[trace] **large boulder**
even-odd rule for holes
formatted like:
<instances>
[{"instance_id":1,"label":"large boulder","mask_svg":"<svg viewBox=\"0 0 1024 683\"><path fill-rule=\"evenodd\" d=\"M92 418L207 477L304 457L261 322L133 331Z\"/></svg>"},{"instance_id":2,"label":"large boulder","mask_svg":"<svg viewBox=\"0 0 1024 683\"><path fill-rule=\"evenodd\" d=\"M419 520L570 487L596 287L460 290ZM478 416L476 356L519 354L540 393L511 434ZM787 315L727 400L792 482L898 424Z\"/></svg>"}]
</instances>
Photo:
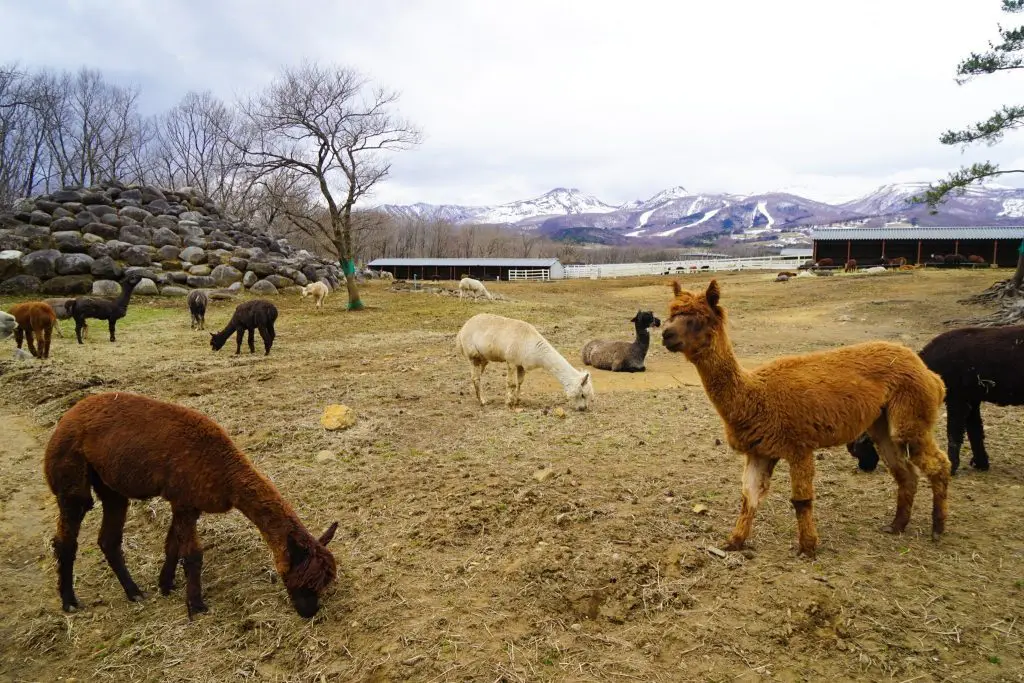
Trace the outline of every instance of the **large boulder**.
<instances>
[{"instance_id":1,"label":"large boulder","mask_svg":"<svg viewBox=\"0 0 1024 683\"><path fill-rule=\"evenodd\" d=\"M281 289L295 285L294 281L289 278L275 274L267 276L264 280L274 285L277 289Z\"/></svg>"},{"instance_id":2,"label":"large boulder","mask_svg":"<svg viewBox=\"0 0 1024 683\"><path fill-rule=\"evenodd\" d=\"M206 276L188 275L186 281L190 288L211 288L215 287L215 280L210 276Z\"/></svg>"},{"instance_id":3,"label":"large boulder","mask_svg":"<svg viewBox=\"0 0 1024 683\"><path fill-rule=\"evenodd\" d=\"M121 292L121 288L118 282L108 279L101 279L93 282L92 290L91 294L95 296L114 297L119 296Z\"/></svg>"},{"instance_id":4,"label":"large boulder","mask_svg":"<svg viewBox=\"0 0 1024 683\"><path fill-rule=\"evenodd\" d=\"M95 262L91 256L81 253L68 253L63 255L56 260L56 272L60 275L72 275L91 274L91 265Z\"/></svg>"},{"instance_id":5,"label":"large boulder","mask_svg":"<svg viewBox=\"0 0 1024 683\"><path fill-rule=\"evenodd\" d=\"M226 287L232 283L241 282L244 276L242 272L230 265L222 264L213 269L212 276L218 287Z\"/></svg>"},{"instance_id":6,"label":"large boulder","mask_svg":"<svg viewBox=\"0 0 1024 683\"><path fill-rule=\"evenodd\" d=\"M160 247L157 251L157 258L162 261L178 259L181 251L179 247L169 244Z\"/></svg>"},{"instance_id":7,"label":"large boulder","mask_svg":"<svg viewBox=\"0 0 1024 683\"><path fill-rule=\"evenodd\" d=\"M171 230L177 233L178 222L172 217L164 215L155 215L144 220L144 224L156 230L163 228Z\"/></svg>"},{"instance_id":8,"label":"large boulder","mask_svg":"<svg viewBox=\"0 0 1024 683\"><path fill-rule=\"evenodd\" d=\"M16 250L5 250L0 252L0 281L22 274L22 269L21 260L24 255L23 252Z\"/></svg>"},{"instance_id":9,"label":"large boulder","mask_svg":"<svg viewBox=\"0 0 1024 683\"><path fill-rule=\"evenodd\" d=\"M125 268L124 273L124 277L137 276L140 278L147 278L153 280L157 279L156 271L149 267L142 267L130 266Z\"/></svg>"},{"instance_id":10,"label":"large boulder","mask_svg":"<svg viewBox=\"0 0 1024 683\"><path fill-rule=\"evenodd\" d=\"M52 215L56 210L61 208L60 203L51 200L39 198L34 202L37 209Z\"/></svg>"},{"instance_id":11,"label":"large boulder","mask_svg":"<svg viewBox=\"0 0 1024 683\"><path fill-rule=\"evenodd\" d=\"M201 227L196 223L188 221L180 221L175 229L178 234L187 237L202 237L204 233Z\"/></svg>"},{"instance_id":12,"label":"large boulder","mask_svg":"<svg viewBox=\"0 0 1024 683\"><path fill-rule=\"evenodd\" d=\"M52 194L51 197L52 201L61 203L70 202L81 202L83 196L81 191L76 189L62 189Z\"/></svg>"},{"instance_id":13,"label":"large boulder","mask_svg":"<svg viewBox=\"0 0 1024 683\"><path fill-rule=\"evenodd\" d=\"M87 253L95 259L98 259L110 255L110 250L108 246L105 242L98 242L100 243L91 244L87 249Z\"/></svg>"},{"instance_id":14,"label":"large boulder","mask_svg":"<svg viewBox=\"0 0 1024 683\"><path fill-rule=\"evenodd\" d=\"M248 259L232 256L228 261L228 265L233 267L244 273L248 268Z\"/></svg>"},{"instance_id":15,"label":"large boulder","mask_svg":"<svg viewBox=\"0 0 1024 683\"><path fill-rule=\"evenodd\" d=\"M129 218L140 223L153 216L151 212L141 208L133 206L126 206L120 209L120 216Z\"/></svg>"},{"instance_id":16,"label":"large boulder","mask_svg":"<svg viewBox=\"0 0 1024 683\"><path fill-rule=\"evenodd\" d=\"M123 268L109 256L104 256L95 259L91 265L90 270L91 274L98 278L109 280L119 280L123 274Z\"/></svg>"},{"instance_id":17,"label":"large boulder","mask_svg":"<svg viewBox=\"0 0 1024 683\"><path fill-rule=\"evenodd\" d=\"M118 198L120 200L141 202L142 198L142 193L140 189L136 187L131 187L126 189L122 190Z\"/></svg>"},{"instance_id":18,"label":"large boulder","mask_svg":"<svg viewBox=\"0 0 1024 683\"><path fill-rule=\"evenodd\" d=\"M177 271L175 272L171 272L170 274L172 281L178 284L187 284L189 277L194 277L183 271Z\"/></svg>"},{"instance_id":19,"label":"large boulder","mask_svg":"<svg viewBox=\"0 0 1024 683\"><path fill-rule=\"evenodd\" d=\"M256 274L260 278L275 274L276 269L274 265L270 263L261 261L251 261L248 265L248 269Z\"/></svg>"},{"instance_id":20,"label":"large boulder","mask_svg":"<svg viewBox=\"0 0 1024 683\"><path fill-rule=\"evenodd\" d=\"M149 266L152 261L151 247L139 245L136 245L124 250L121 255L121 259L131 266Z\"/></svg>"},{"instance_id":21,"label":"large boulder","mask_svg":"<svg viewBox=\"0 0 1024 683\"><path fill-rule=\"evenodd\" d=\"M59 217L53 221L49 227L50 227L51 232L72 231L79 231L80 227L74 217Z\"/></svg>"},{"instance_id":22,"label":"large boulder","mask_svg":"<svg viewBox=\"0 0 1024 683\"><path fill-rule=\"evenodd\" d=\"M189 290L180 286L170 285L166 285L160 291L161 295L168 296L188 296Z\"/></svg>"},{"instance_id":23,"label":"large boulder","mask_svg":"<svg viewBox=\"0 0 1024 683\"><path fill-rule=\"evenodd\" d=\"M187 261L194 264L204 264L207 260L207 256L205 250L201 248L192 246L193 247L187 247L180 252L179 257L182 261Z\"/></svg>"},{"instance_id":24,"label":"large boulder","mask_svg":"<svg viewBox=\"0 0 1024 683\"><path fill-rule=\"evenodd\" d=\"M37 277L31 275L21 274L6 279L0 282L0 294L30 294L39 293L41 286L41 280Z\"/></svg>"},{"instance_id":25,"label":"large boulder","mask_svg":"<svg viewBox=\"0 0 1024 683\"><path fill-rule=\"evenodd\" d=\"M253 285L250 289L251 292L255 294L265 295L278 294L277 287L272 283L266 280L260 280Z\"/></svg>"},{"instance_id":26,"label":"large boulder","mask_svg":"<svg viewBox=\"0 0 1024 683\"><path fill-rule=\"evenodd\" d=\"M156 230L153 234L152 244L157 247L168 246L180 246L182 242L181 238L171 229L164 227Z\"/></svg>"},{"instance_id":27,"label":"large boulder","mask_svg":"<svg viewBox=\"0 0 1024 683\"><path fill-rule=\"evenodd\" d=\"M205 264L198 265L192 265L187 269L190 275L203 276L211 275L212 273L210 266Z\"/></svg>"},{"instance_id":28,"label":"large boulder","mask_svg":"<svg viewBox=\"0 0 1024 683\"><path fill-rule=\"evenodd\" d=\"M158 199L166 200L166 197L160 189L152 186L143 186L140 188L141 194L140 201L145 204Z\"/></svg>"},{"instance_id":29,"label":"large boulder","mask_svg":"<svg viewBox=\"0 0 1024 683\"><path fill-rule=\"evenodd\" d=\"M29 253L22 257L21 262L22 269L25 274L44 279L52 277L56 275L56 264L61 255L60 251L53 249L46 249Z\"/></svg>"},{"instance_id":30,"label":"large boulder","mask_svg":"<svg viewBox=\"0 0 1024 683\"><path fill-rule=\"evenodd\" d=\"M51 215L44 211L36 209L31 212L30 217L30 224L36 225L49 226L52 221Z\"/></svg>"},{"instance_id":31,"label":"large boulder","mask_svg":"<svg viewBox=\"0 0 1024 683\"><path fill-rule=\"evenodd\" d=\"M309 281L305 275L297 269L285 266L278 268L277 273L292 280L296 285L303 286L307 285Z\"/></svg>"},{"instance_id":32,"label":"large boulder","mask_svg":"<svg viewBox=\"0 0 1024 683\"><path fill-rule=\"evenodd\" d=\"M44 281L39 291L44 294L65 295L78 295L87 294L92 291L92 287L93 279L91 275L60 275Z\"/></svg>"},{"instance_id":33,"label":"large boulder","mask_svg":"<svg viewBox=\"0 0 1024 683\"><path fill-rule=\"evenodd\" d=\"M198 212L194 211L187 211L182 213L178 217L180 221L186 221L193 222L197 224L201 223L204 218L204 215Z\"/></svg>"},{"instance_id":34,"label":"large boulder","mask_svg":"<svg viewBox=\"0 0 1024 683\"><path fill-rule=\"evenodd\" d=\"M118 239L120 232L120 228L102 223L93 222L86 225L81 229L83 233L98 235L105 240L109 240Z\"/></svg>"},{"instance_id":35,"label":"large boulder","mask_svg":"<svg viewBox=\"0 0 1024 683\"><path fill-rule=\"evenodd\" d=\"M254 272L250 270L245 273L242 280L243 285L248 288L253 286L258 280L258 276Z\"/></svg>"},{"instance_id":36,"label":"large boulder","mask_svg":"<svg viewBox=\"0 0 1024 683\"><path fill-rule=\"evenodd\" d=\"M106 243L109 255L118 260L126 250L134 246L139 246L137 245L133 245L129 243L118 240L111 240Z\"/></svg>"},{"instance_id":37,"label":"large boulder","mask_svg":"<svg viewBox=\"0 0 1024 683\"><path fill-rule=\"evenodd\" d=\"M88 246L83 239L82 233L75 231L62 231L53 233L51 236L54 247L63 252L68 253L84 253Z\"/></svg>"},{"instance_id":38,"label":"large boulder","mask_svg":"<svg viewBox=\"0 0 1024 683\"><path fill-rule=\"evenodd\" d=\"M142 225L135 224L131 225L127 225L121 228L119 234L119 240L138 245L148 245L152 243L153 233L152 229Z\"/></svg>"},{"instance_id":39,"label":"large boulder","mask_svg":"<svg viewBox=\"0 0 1024 683\"><path fill-rule=\"evenodd\" d=\"M82 204L88 205L103 204L108 204L111 202L111 198L102 192L89 190L84 192L80 200Z\"/></svg>"},{"instance_id":40,"label":"large boulder","mask_svg":"<svg viewBox=\"0 0 1024 683\"><path fill-rule=\"evenodd\" d=\"M89 206L87 210L95 216L102 217L106 215L115 214L117 213L115 207L105 204L94 204Z\"/></svg>"},{"instance_id":41,"label":"large boulder","mask_svg":"<svg viewBox=\"0 0 1024 683\"><path fill-rule=\"evenodd\" d=\"M50 230L47 226L35 225L26 225L22 224L15 228L14 235L25 238L27 246L31 250L44 250L50 248L52 243Z\"/></svg>"},{"instance_id":42,"label":"large boulder","mask_svg":"<svg viewBox=\"0 0 1024 683\"><path fill-rule=\"evenodd\" d=\"M134 290L134 294L148 296L157 295L159 294L159 290L154 280L147 277L140 280L138 284Z\"/></svg>"}]
</instances>

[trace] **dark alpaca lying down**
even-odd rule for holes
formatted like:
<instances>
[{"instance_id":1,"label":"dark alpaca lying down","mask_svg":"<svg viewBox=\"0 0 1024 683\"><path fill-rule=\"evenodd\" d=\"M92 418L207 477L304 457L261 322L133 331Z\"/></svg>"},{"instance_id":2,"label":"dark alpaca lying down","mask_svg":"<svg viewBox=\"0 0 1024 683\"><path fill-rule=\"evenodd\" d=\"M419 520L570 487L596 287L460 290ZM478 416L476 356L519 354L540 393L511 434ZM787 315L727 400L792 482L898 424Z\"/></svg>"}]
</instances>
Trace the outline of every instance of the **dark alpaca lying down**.
<instances>
[{"instance_id":1,"label":"dark alpaca lying down","mask_svg":"<svg viewBox=\"0 0 1024 683\"><path fill-rule=\"evenodd\" d=\"M582 359L585 364L598 368L618 372L641 372L645 370L645 359L650 343L650 327L660 327L661 321L650 311L640 311L629 321L635 324L636 337L633 343L614 340L592 340L582 348Z\"/></svg>"}]
</instances>

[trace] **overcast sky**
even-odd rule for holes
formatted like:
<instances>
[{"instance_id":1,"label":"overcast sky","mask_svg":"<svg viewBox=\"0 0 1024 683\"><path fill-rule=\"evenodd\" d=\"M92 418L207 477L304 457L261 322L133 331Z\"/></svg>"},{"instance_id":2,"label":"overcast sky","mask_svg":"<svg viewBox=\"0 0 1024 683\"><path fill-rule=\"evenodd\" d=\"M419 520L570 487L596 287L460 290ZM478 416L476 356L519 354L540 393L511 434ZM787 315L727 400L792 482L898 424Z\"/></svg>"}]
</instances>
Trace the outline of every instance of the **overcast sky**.
<instances>
[{"instance_id":1,"label":"overcast sky","mask_svg":"<svg viewBox=\"0 0 1024 683\"><path fill-rule=\"evenodd\" d=\"M348 65L401 92L400 111L424 130L424 144L395 158L391 178L374 193L373 202L493 204L531 197L557 186L575 187L617 204L681 185L694 192L791 190L826 202L852 198L890 181L934 180L963 163L987 159L1024 165L1024 135L1009 138L997 147L948 148L937 143L940 132L985 118L1001 104L1016 104L1024 76L998 73L959 87L953 79L958 61L996 37L997 23L1024 23L999 11L999 0L865 0L839 3L816 0L647 1L469 0L174 0L0 0L4 39L0 44L0 62L73 69L84 65L101 69L113 80L141 85L144 109L154 112L173 105L186 91L208 89L229 101L267 84L281 65L309 59Z\"/></svg>"}]
</instances>

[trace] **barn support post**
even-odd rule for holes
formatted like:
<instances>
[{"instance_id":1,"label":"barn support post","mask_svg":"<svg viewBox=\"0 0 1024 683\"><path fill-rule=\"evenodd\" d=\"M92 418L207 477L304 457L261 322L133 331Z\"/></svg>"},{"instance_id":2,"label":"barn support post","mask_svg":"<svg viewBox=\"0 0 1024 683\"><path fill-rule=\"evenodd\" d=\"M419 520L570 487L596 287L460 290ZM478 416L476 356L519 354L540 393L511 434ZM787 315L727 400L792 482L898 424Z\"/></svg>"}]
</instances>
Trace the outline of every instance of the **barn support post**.
<instances>
[{"instance_id":1,"label":"barn support post","mask_svg":"<svg viewBox=\"0 0 1024 683\"><path fill-rule=\"evenodd\" d=\"M819 241L815 240L812 243L812 261L817 262L817 252L818 242Z\"/></svg>"},{"instance_id":2,"label":"barn support post","mask_svg":"<svg viewBox=\"0 0 1024 683\"><path fill-rule=\"evenodd\" d=\"M883 260L887 260L887 258L885 254L885 240L884 238L881 242L881 257Z\"/></svg>"},{"instance_id":3,"label":"barn support post","mask_svg":"<svg viewBox=\"0 0 1024 683\"><path fill-rule=\"evenodd\" d=\"M852 241L848 239L847 242L847 251L846 260L848 263L851 259L851 255Z\"/></svg>"},{"instance_id":4,"label":"barn support post","mask_svg":"<svg viewBox=\"0 0 1024 683\"><path fill-rule=\"evenodd\" d=\"M993 250L992 263L992 267L996 267L998 262L997 260L998 248L998 238L993 241Z\"/></svg>"},{"instance_id":5,"label":"barn support post","mask_svg":"<svg viewBox=\"0 0 1024 683\"><path fill-rule=\"evenodd\" d=\"M954 253L955 254L959 254L959 240L955 240Z\"/></svg>"},{"instance_id":6,"label":"barn support post","mask_svg":"<svg viewBox=\"0 0 1024 683\"><path fill-rule=\"evenodd\" d=\"M922 241L918 239L917 248L917 258L915 264L920 264L922 255Z\"/></svg>"}]
</instances>

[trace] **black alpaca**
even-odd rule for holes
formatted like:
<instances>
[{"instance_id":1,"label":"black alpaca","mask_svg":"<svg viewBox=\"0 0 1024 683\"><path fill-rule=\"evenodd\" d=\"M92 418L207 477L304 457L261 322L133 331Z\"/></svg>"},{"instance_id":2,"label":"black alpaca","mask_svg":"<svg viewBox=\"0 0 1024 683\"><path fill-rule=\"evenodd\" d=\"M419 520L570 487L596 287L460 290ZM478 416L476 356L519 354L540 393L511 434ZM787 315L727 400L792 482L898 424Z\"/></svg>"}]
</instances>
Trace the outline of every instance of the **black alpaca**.
<instances>
[{"instance_id":1,"label":"black alpaca","mask_svg":"<svg viewBox=\"0 0 1024 683\"><path fill-rule=\"evenodd\" d=\"M205 327L205 314L209 300L206 292L199 290L194 290L187 296L187 303L191 317L191 329L196 330L203 330Z\"/></svg>"},{"instance_id":2,"label":"black alpaca","mask_svg":"<svg viewBox=\"0 0 1024 683\"><path fill-rule=\"evenodd\" d=\"M660 327L661 321L650 311L639 311L630 321L635 324L636 338L632 343L612 340L592 340L585 345L582 351L582 359L585 364L598 368L618 372L645 372L645 359L650 343L650 326Z\"/></svg>"},{"instance_id":3,"label":"black alpaca","mask_svg":"<svg viewBox=\"0 0 1024 683\"><path fill-rule=\"evenodd\" d=\"M66 309L75 322L77 342L83 344L83 331L87 326L86 319L107 320L109 325L110 341L115 342L115 330L117 321L125 316L133 291L142 279L141 275L133 273L125 277L121 284L122 292L116 300L103 299L94 297L80 297L66 301Z\"/></svg>"},{"instance_id":4,"label":"black alpaca","mask_svg":"<svg viewBox=\"0 0 1024 683\"><path fill-rule=\"evenodd\" d=\"M1024 405L1024 325L995 328L965 328L948 331L935 337L919 354L927 366L942 377L946 387L948 453L953 473L958 469L965 430L972 449L971 465L978 470L988 470L990 463L984 444L984 434L980 408L983 402L1004 406ZM847 446L850 453L858 459L860 468L867 471L875 469L879 457L870 439L863 435Z\"/></svg>"},{"instance_id":5,"label":"black alpaca","mask_svg":"<svg viewBox=\"0 0 1024 683\"><path fill-rule=\"evenodd\" d=\"M248 344L251 353L255 353L254 332L257 328L265 346L265 355L269 355L273 341L275 337L274 324L278 315L277 309L270 301L260 299L240 303L236 308L230 321L225 329L217 333L211 333L211 348L215 351L220 350L232 333L237 333L237 344L236 355L240 354L244 332L248 331Z\"/></svg>"}]
</instances>

